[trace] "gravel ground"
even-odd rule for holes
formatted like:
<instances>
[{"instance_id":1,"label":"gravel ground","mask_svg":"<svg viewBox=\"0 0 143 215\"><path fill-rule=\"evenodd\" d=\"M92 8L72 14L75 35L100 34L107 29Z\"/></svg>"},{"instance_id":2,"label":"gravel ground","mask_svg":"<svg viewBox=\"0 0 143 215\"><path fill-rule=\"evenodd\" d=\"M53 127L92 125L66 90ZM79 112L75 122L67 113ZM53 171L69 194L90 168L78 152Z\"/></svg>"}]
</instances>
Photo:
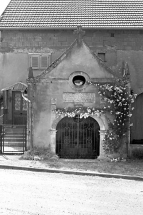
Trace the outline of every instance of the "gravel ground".
<instances>
[{"instance_id":1,"label":"gravel ground","mask_svg":"<svg viewBox=\"0 0 143 215\"><path fill-rule=\"evenodd\" d=\"M45 161L37 160L21 160L20 157L22 156L14 155L0 155L0 165L4 165L26 167L38 168L49 169L71 170L76 171L89 171L97 173L104 173L119 174L133 176L138 176L143 177L143 160L139 159L140 160L131 160L116 162L94 159L90 160L75 160L68 159L50 160L43 160Z\"/></svg>"},{"instance_id":2,"label":"gravel ground","mask_svg":"<svg viewBox=\"0 0 143 215\"><path fill-rule=\"evenodd\" d=\"M97 177L79 176L59 174L39 173L29 172L25 171L9 170L0 170L0 188L1 192L0 209L0 214L3 215L74 215L134 215L143 215L143 182L130 181L126 180L118 179L110 179Z\"/></svg>"}]
</instances>

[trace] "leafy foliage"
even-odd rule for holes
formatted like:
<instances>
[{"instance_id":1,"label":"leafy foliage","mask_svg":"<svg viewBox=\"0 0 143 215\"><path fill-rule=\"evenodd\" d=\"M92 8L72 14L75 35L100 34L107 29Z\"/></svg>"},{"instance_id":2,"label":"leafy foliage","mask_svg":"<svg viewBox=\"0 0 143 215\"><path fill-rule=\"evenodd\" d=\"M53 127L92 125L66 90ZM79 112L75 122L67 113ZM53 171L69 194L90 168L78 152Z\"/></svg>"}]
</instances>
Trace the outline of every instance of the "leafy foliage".
<instances>
[{"instance_id":1,"label":"leafy foliage","mask_svg":"<svg viewBox=\"0 0 143 215\"><path fill-rule=\"evenodd\" d=\"M113 84L115 85L109 84L105 84L101 85L99 84L95 85L98 87L99 94L103 96L104 101L106 102L106 107L105 105L104 110L109 112L110 114L114 115L114 119L112 123L112 127L110 124L110 129L115 131L114 132L116 133L117 137L121 138L124 136L128 129L128 124L130 120L129 120L132 115L130 112L131 112L131 103L135 102L134 101L134 95L131 94L128 87L122 84L120 87L118 83ZM109 95L110 93L110 97Z\"/></svg>"},{"instance_id":2,"label":"leafy foliage","mask_svg":"<svg viewBox=\"0 0 143 215\"><path fill-rule=\"evenodd\" d=\"M22 160L39 160L58 159L58 156L54 154L51 150L51 149L50 145L48 148L37 147L33 147L33 149L25 152L21 157Z\"/></svg>"},{"instance_id":3,"label":"leafy foliage","mask_svg":"<svg viewBox=\"0 0 143 215\"><path fill-rule=\"evenodd\" d=\"M115 117L113 117L113 121L110 120L108 126L109 124L109 130L106 132L104 142L104 150L107 152L117 152L123 143L123 140L130 126L130 117L132 116L131 111L134 109L130 107L132 103L133 103L136 96L136 95L132 93L130 89L130 85L128 75L128 69L129 68L125 67L123 73L123 77L114 80L114 83L108 83L102 84L90 82L90 84L94 85L97 87L99 95L102 97L103 101L105 101L104 111L109 113Z\"/></svg>"},{"instance_id":4,"label":"leafy foliage","mask_svg":"<svg viewBox=\"0 0 143 215\"><path fill-rule=\"evenodd\" d=\"M120 141L120 140L117 135L112 123L109 123L109 130L107 130L104 138L103 148L104 150L107 154L110 153L118 152L119 149L121 144Z\"/></svg>"},{"instance_id":5,"label":"leafy foliage","mask_svg":"<svg viewBox=\"0 0 143 215\"><path fill-rule=\"evenodd\" d=\"M98 110L94 108L84 107L73 108L69 107L70 108L58 108L53 111L57 114L55 115L59 116L62 115L70 117L75 117L77 115L81 116L79 117L82 118L86 118L90 116L90 115L94 115L99 116L102 112L103 114L103 110Z\"/></svg>"}]
</instances>

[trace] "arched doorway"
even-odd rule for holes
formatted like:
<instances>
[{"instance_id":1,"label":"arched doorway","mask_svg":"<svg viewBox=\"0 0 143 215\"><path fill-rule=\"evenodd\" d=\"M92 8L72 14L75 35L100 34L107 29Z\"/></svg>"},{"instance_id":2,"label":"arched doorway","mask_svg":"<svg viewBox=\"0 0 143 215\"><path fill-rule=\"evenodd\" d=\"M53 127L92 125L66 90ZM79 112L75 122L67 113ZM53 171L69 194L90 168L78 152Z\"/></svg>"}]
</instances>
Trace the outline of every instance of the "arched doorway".
<instances>
[{"instance_id":1,"label":"arched doorway","mask_svg":"<svg viewBox=\"0 0 143 215\"><path fill-rule=\"evenodd\" d=\"M133 114L131 118L131 123L133 123L133 126L131 128L131 143L135 144L139 144L142 143L143 145L143 132L142 128L143 122L143 93L139 94L141 95L138 95L133 105L134 107L133 113L131 114Z\"/></svg>"},{"instance_id":2,"label":"arched doorway","mask_svg":"<svg viewBox=\"0 0 143 215\"><path fill-rule=\"evenodd\" d=\"M75 158L92 159L96 158L99 154L99 149L100 137L99 132L100 128L98 122L94 119L92 117L84 118L80 118L79 115L75 115L77 116L73 118L66 117L59 121L56 128L57 131L56 136L56 153L59 157L64 158Z\"/></svg>"}]
</instances>

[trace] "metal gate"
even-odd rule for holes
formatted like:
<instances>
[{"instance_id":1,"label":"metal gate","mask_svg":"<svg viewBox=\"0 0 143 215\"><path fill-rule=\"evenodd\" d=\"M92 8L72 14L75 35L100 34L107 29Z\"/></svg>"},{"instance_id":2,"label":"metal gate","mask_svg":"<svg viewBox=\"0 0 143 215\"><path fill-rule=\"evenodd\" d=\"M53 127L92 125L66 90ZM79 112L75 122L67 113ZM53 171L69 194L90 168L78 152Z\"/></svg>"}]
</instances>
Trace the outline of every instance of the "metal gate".
<instances>
[{"instance_id":1,"label":"metal gate","mask_svg":"<svg viewBox=\"0 0 143 215\"><path fill-rule=\"evenodd\" d=\"M27 138L26 131L26 126L22 125L1 125L0 128L0 152L3 154L11 154L24 153L25 150L26 152L26 136Z\"/></svg>"},{"instance_id":2,"label":"metal gate","mask_svg":"<svg viewBox=\"0 0 143 215\"><path fill-rule=\"evenodd\" d=\"M64 118L59 122L57 126L56 143L56 153L62 158L78 158L91 159L96 158L99 154L99 138L100 140L99 131L99 125L96 120L90 117L86 118L81 118L78 114L76 117L72 118L66 117Z\"/></svg>"}]
</instances>

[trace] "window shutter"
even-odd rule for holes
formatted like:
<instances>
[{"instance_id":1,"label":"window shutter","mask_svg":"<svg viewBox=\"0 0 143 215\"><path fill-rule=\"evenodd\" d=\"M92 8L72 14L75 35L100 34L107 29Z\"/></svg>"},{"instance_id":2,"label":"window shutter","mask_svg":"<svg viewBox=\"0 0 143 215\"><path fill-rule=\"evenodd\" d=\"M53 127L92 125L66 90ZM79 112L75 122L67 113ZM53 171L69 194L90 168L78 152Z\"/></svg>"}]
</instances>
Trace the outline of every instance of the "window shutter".
<instances>
[{"instance_id":1,"label":"window shutter","mask_svg":"<svg viewBox=\"0 0 143 215\"><path fill-rule=\"evenodd\" d=\"M38 69L39 67L39 56L33 56L35 55L31 56L31 67L34 69Z\"/></svg>"},{"instance_id":2,"label":"window shutter","mask_svg":"<svg viewBox=\"0 0 143 215\"><path fill-rule=\"evenodd\" d=\"M43 68L47 68L48 66L48 56L41 56L41 66L39 67Z\"/></svg>"}]
</instances>

